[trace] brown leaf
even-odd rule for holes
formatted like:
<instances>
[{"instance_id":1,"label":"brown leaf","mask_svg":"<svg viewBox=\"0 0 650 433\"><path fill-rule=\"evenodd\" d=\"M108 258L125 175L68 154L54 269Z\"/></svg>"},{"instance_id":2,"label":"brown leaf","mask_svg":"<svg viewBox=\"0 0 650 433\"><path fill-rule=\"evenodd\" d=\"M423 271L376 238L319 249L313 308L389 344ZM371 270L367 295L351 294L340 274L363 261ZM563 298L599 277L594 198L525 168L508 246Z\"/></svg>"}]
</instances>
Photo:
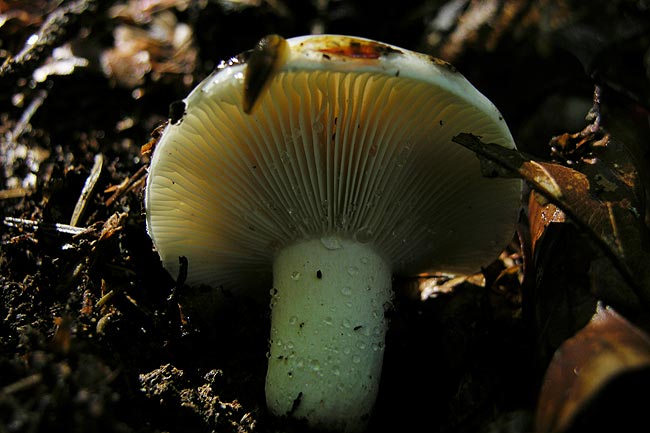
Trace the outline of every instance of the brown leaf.
<instances>
[{"instance_id":1,"label":"brown leaf","mask_svg":"<svg viewBox=\"0 0 650 433\"><path fill-rule=\"evenodd\" d=\"M600 160L596 160L590 165L584 165L580 171L554 163L538 161L517 151L504 148L495 144L485 144L477 137L470 134L459 134L453 140L479 155L485 175L500 176L515 174L525 180L533 190L560 208L600 246L624 278L644 306L650 307L650 261L650 252L648 248L649 233L644 221L644 210L636 191L635 179L629 177L629 172L622 172Z\"/></svg>"},{"instance_id":2,"label":"brown leaf","mask_svg":"<svg viewBox=\"0 0 650 433\"><path fill-rule=\"evenodd\" d=\"M535 253L528 259L524 293L527 297L531 322L535 330L536 357L543 367L548 363L559 346L587 324L595 312L598 300L594 295L589 279L584 277L589 271L594 258L599 256L599 251L593 247L593 242L572 223L550 223L536 244Z\"/></svg>"},{"instance_id":3,"label":"brown leaf","mask_svg":"<svg viewBox=\"0 0 650 433\"><path fill-rule=\"evenodd\" d=\"M610 308L599 307L596 313L588 324L572 338L564 342L556 352L547 370L541 390L537 407L535 429L536 433L563 432L570 428L576 417L606 385L622 374L650 367L650 338Z\"/></svg>"},{"instance_id":4,"label":"brown leaf","mask_svg":"<svg viewBox=\"0 0 650 433\"><path fill-rule=\"evenodd\" d=\"M536 192L532 191L529 198L528 208L529 218L529 224L531 240L531 253L535 255L535 247L547 228L552 223L561 223L566 221L565 213L555 205L550 203Z\"/></svg>"},{"instance_id":5,"label":"brown leaf","mask_svg":"<svg viewBox=\"0 0 650 433\"><path fill-rule=\"evenodd\" d=\"M114 31L114 46L101 54L101 63L104 74L114 82L126 88L135 88L144 84L148 75L155 81L165 78L176 79L181 76L184 84L189 86L193 80L192 73L195 69L197 56L193 31L187 23L178 22L176 17L171 11L162 11L153 15L148 28L143 28L132 25L124 24L117 26Z\"/></svg>"},{"instance_id":6,"label":"brown leaf","mask_svg":"<svg viewBox=\"0 0 650 433\"><path fill-rule=\"evenodd\" d=\"M102 241L106 240L110 238L115 234L123 229L128 214L124 212L116 212L110 216L103 226L98 240Z\"/></svg>"}]
</instances>

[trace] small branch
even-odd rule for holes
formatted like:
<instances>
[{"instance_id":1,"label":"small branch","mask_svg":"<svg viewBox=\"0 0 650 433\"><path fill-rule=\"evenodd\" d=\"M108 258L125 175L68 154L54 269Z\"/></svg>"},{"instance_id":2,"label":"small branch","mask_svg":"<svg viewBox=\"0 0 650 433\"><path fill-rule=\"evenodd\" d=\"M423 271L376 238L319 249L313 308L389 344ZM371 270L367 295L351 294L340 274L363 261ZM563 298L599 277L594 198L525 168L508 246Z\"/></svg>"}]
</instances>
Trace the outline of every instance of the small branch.
<instances>
[{"instance_id":1,"label":"small branch","mask_svg":"<svg viewBox=\"0 0 650 433\"><path fill-rule=\"evenodd\" d=\"M28 188L13 188L9 189L0 190L0 200L3 200L16 198L20 198L28 196L34 191Z\"/></svg>"},{"instance_id":2,"label":"small branch","mask_svg":"<svg viewBox=\"0 0 650 433\"><path fill-rule=\"evenodd\" d=\"M55 47L60 44L69 33L71 29L78 20L83 14L93 12L97 7L96 0L78 0L71 1L53 11L44 21L37 33L30 37L20 52L14 56L7 59L0 67L0 78L10 78L15 75L22 72L32 73L36 66L41 62L42 58L48 56Z\"/></svg>"},{"instance_id":3,"label":"small branch","mask_svg":"<svg viewBox=\"0 0 650 433\"><path fill-rule=\"evenodd\" d=\"M40 229L54 233L70 235L78 235L87 232L92 229L76 227L70 225L57 223L46 223L38 221L12 217L4 217L4 224L9 227L24 229L28 229L34 232Z\"/></svg>"},{"instance_id":4,"label":"small branch","mask_svg":"<svg viewBox=\"0 0 650 433\"><path fill-rule=\"evenodd\" d=\"M105 205L108 207L112 205L115 201L125 194L132 190L142 183L146 178L147 170L146 172L147 166L142 166L130 177L125 179L121 184L111 187L103 192L107 193L112 192L113 194L105 201Z\"/></svg>"},{"instance_id":5,"label":"small branch","mask_svg":"<svg viewBox=\"0 0 650 433\"><path fill-rule=\"evenodd\" d=\"M82 190L73 212L70 222L70 226L77 226L88 204L88 200L92 194L101 175L103 166L103 157L101 153L95 156L94 160L94 164Z\"/></svg>"},{"instance_id":6,"label":"small branch","mask_svg":"<svg viewBox=\"0 0 650 433\"><path fill-rule=\"evenodd\" d=\"M11 131L7 133L7 143L15 143L25 131L30 123L32 117L41 106L47 97L48 95L47 91L40 89L34 97L21 116L19 120Z\"/></svg>"}]
</instances>

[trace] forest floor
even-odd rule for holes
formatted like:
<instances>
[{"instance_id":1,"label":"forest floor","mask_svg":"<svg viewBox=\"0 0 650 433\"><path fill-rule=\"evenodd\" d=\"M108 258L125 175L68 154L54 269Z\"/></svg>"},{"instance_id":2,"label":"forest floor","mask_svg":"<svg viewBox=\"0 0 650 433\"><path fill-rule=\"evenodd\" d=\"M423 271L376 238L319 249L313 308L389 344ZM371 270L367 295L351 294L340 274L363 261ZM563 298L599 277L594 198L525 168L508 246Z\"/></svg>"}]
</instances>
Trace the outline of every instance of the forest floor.
<instances>
[{"instance_id":1,"label":"forest floor","mask_svg":"<svg viewBox=\"0 0 650 433\"><path fill-rule=\"evenodd\" d=\"M563 401L558 395L540 397L544 376L558 348L588 323L601 303L619 312L628 332L644 336L650 329L650 253L647 218L650 93L650 3L643 1L420 0L381 8L372 0L202 0L108 1L0 0L0 289L0 432L253 432L306 431L302 424L271 417L265 409L264 384L269 328L268 289L259 300L232 300L199 312L210 292L180 288L163 268L146 232L143 199L148 160L145 150L156 129L167 121L170 104L183 98L222 61L253 47L262 36L275 33L288 37L321 32L367 37L442 58L453 64L501 110L523 155L519 165L503 167L528 181L519 226L507 251L476 275L462 281L440 282L432 292L422 292L419 279L395 280L395 306L387 339L381 388L369 431L510 432L599 430L624 411L626 420L648 424L647 414L628 399L649 382L650 345L613 336L609 321L597 340L575 337L587 359L615 359L606 370L567 355L557 364L562 372L586 365L596 389L576 391L574 378L560 375L558 388L573 390L566 406L558 409L547 401ZM486 159L501 162L506 158L479 143L464 143ZM614 376L633 379L611 386Z\"/></svg>"}]
</instances>

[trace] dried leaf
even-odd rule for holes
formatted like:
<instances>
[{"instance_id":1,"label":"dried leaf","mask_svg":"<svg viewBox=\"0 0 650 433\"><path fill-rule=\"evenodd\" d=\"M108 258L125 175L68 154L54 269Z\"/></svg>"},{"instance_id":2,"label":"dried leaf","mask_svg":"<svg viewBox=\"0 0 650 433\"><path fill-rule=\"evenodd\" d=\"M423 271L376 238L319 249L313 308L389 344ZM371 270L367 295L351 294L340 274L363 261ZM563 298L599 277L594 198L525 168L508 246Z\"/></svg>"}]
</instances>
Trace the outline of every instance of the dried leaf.
<instances>
[{"instance_id":1,"label":"dried leaf","mask_svg":"<svg viewBox=\"0 0 650 433\"><path fill-rule=\"evenodd\" d=\"M99 153L94 156L94 163L89 175L83 187L79 198L75 206L70 222L70 226L77 226L88 205L88 202L94 190L101 175L104 164L104 159L103 154Z\"/></svg>"},{"instance_id":2,"label":"dried leaf","mask_svg":"<svg viewBox=\"0 0 650 433\"><path fill-rule=\"evenodd\" d=\"M584 277L589 271L594 258L598 256L598 252L585 234L581 232L575 225L567 223L555 223L549 225L536 245L536 254L529 259L525 285L530 307L531 319L535 327L536 345L536 355L542 365L546 365L560 345L588 323L596 308L598 300L592 290L589 279Z\"/></svg>"},{"instance_id":3,"label":"dried leaf","mask_svg":"<svg viewBox=\"0 0 650 433\"><path fill-rule=\"evenodd\" d=\"M592 165L585 165L580 171L554 163L538 161L517 151L504 148L494 144L485 144L477 137L470 134L460 134L452 139L477 154L482 161L488 161L492 165L496 164L508 172L516 174L526 181L530 187L550 202L558 206L600 246L633 290L643 305L650 308L650 268L646 264L650 263L649 238L648 228L645 224L643 212L644 207L640 204L634 177L630 178L630 172L621 171L597 159Z\"/></svg>"},{"instance_id":4,"label":"dried leaf","mask_svg":"<svg viewBox=\"0 0 650 433\"><path fill-rule=\"evenodd\" d=\"M555 205L550 203L536 192L532 191L529 198L528 210L529 216L529 223L531 238L531 252L534 256L536 250L535 249L537 243L545 232L550 223L562 223L566 221L565 213Z\"/></svg>"},{"instance_id":5,"label":"dried leaf","mask_svg":"<svg viewBox=\"0 0 650 433\"><path fill-rule=\"evenodd\" d=\"M588 324L572 338L563 343L554 356L547 370L541 390L536 412L536 433L557 432L565 432L573 423L575 418L607 384L624 373L650 368L650 338L610 308L599 307L596 313ZM646 391L638 389L638 393Z\"/></svg>"},{"instance_id":6,"label":"dried leaf","mask_svg":"<svg viewBox=\"0 0 650 433\"><path fill-rule=\"evenodd\" d=\"M190 85L193 79L192 74L196 65L197 53L194 40L194 35L189 25L178 21L174 14L169 11L163 11L154 15L149 25L145 28L124 24L117 27L114 32L115 46L102 53L101 60L102 68L106 76L123 87L132 88L144 85L148 73L155 82L165 77L181 77L186 85Z\"/></svg>"}]
</instances>

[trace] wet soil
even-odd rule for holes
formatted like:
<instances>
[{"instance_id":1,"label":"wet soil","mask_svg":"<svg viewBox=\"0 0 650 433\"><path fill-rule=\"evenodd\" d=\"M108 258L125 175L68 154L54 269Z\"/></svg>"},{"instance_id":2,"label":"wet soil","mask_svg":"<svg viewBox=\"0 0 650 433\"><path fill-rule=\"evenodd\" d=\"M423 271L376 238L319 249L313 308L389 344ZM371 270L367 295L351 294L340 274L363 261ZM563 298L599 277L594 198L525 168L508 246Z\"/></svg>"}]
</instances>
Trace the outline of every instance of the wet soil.
<instances>
[{"instance_id":1,"label":"wet soil","mask_svg":"<svg viewBox=\"0 0 650 433\"><path fill-rule=\"evenodd\" d=\"M563 2L492 1L481 11L477 2L420 1L380 8L372 1L192 1L116 2L31 0L26 2L0 1L0 55L5 61L0 71L0 131L2 135L0 288L0 432L304 432L306 428L298 422L270 417L263 402L269 320L268 291L262 287L258 300L227 299L212 306L209 288L180 288L162 267L145 228L143 192L150 140L168 118L170 104L182 98L220 62L254 46L261 37L274 32L287 37L318 31L363 36L435 55L450 61L501 109L521 149L545 159L552 157L548 143L555 135L583 130L596 85L622 118L648 120L648 6L643 2L607 2L608 9ZM466 432L531 431L539 387L553 351L591 317L597 300L586 288L593 245L572 228L554 236L569 245L561 250L549 239L542 250L554 259L541 263L529 257L528 202L524 198L521 227L509 248L477 278L454 285L451 291L422 297L415 280L395 280L395 306L391 314L380 393L369 431ZM572 297L560 296L560 317L551 336L543 329L550 315L539 313L553 301L539 294L539 284L569 287ZM564 276L557 280L539 270L545 263ZM631 307L636 318L644 309Z\"/></svg>"}]
</instances>

